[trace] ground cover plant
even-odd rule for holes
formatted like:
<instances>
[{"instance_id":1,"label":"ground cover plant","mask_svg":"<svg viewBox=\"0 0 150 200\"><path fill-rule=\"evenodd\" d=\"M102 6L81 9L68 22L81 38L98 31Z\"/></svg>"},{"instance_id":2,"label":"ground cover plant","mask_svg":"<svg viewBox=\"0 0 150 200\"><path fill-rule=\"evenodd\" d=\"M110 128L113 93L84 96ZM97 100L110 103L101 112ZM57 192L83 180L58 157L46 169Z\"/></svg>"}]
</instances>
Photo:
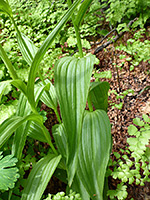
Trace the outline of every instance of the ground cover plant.
<instances>
[{"instance_id":1,"label":"ground cover plant","mask_svg":"<svg viewBox=\"0 0 150 200\"><path fill-rule=\"evenodd\" d=\"M0 127L0 143L1 147L5 144L14 133L12 144L11 153L18 161L17 167L20 168L19 163L22 158L22 152L28 135L35 139L48 143L51 149L51 153L49 153L38 161L33 168L27 180L23 191L20 197L22 199L41 199L43 193L50 179L57 167L59 168L62 175L66 173L68 185L81 194L82 199L103 199L105 179L105 174L111 150L111 131L109 119L106 113L107 109L107 96L109 85L107 82L94 82L90 84L90 80L92 73L93 67L96 62L95 56L91 54L83 56L83 54L79 29L83 16L90 5L92 1L87 0L83 2L78 0L73 3L69 0L67 1L68 5L68 9L65 14L41 45L38 50L31 41L23 34L19 30L15 22L12 11L7 1L2 0L0 3L0 11L9 16L16 30L18 43L23 57L30 67L27 84L22 81L4 50L0 44L0 55L10 74L11 80L1 81L1 96L8 84L11 84L22 92L19 97L17 111L15 115L5 120ZM63 26L69 19L72 14L72 21L75 31L80 58L68 56L60 59L56 62L54 70L54 76L55 82L54 86L48 79L44 80L41 76L39 68L40 63L48 48ZM38 113L37 109L38 103L40 99L47 105L55 111L58 120L60 124L53 127L53 136L56 142L57 150L55 147L48 132L43 123L43 117ZM13 199L13 189L8 192L8 199ZM61 116L60 118L57 108L59 103ZM1 181L7 181L7 177L3 176ZM38 71L40 78L35 82ZM88 103L89 111L85 109L87 101ZM103 92L103 96L99 93L97 93L98 89ZM92 102L96 109L93 110ZM2 192L7 189L3 187ZM79 4L81 6L76 9ZM16 170L16 178L18 174ZM8 188L12 189L12 185ZM87 136L87 130L89 134ZM91 177L89 182L89 176Z\"/></svg>"},{"instance_id":2,"label":"ground cover plant","mask_svg":"<svg viewBox=\"0 0 150 200\"><path fill-rule=\"evenodd\" d=\"M13 36L10 41L2 38L2 43L1 54L3 58L1 74L2 74L1 91L1 102L5 102L9 99L10 104L6 106L2 103L6 118L2 119L1 131L2 141L0 169L7 175L8 171L13 172L8 189L7 176L2 178L3 183L0 194L2 199L20 199L23 194L22 199L31 198L26 196L26 191L30 192L31 179L36 176L35 171L43 171L43 175L47 181L51 178L45 176L46 166L52 167L53 163L56 167L54 175L67 184L69 184L69 177L73 176L75 167L71 170L72 166L78 166L71 187L74 191L81 194L71 193L59 193L55 195L41 195L46 187L47 182L39 189L40 182L37 182L37 187L35 190L42 199L74 199L78 198L87 199L99 199L100 195L94 187L96 186L95 182L104 184L104 199L110 198L111 199L145 199L149 197L148 189L149 183L149 116L144 114L143 117L144 122L141 121L143 112L149 114L149 106L148 101L149 87L148 83L149 73L149 37L147 24L148 20L146 10L149 6L148 0L139 8L140 1L109 1L105 4L94 1L84 18L90 26L90 19L94 24L95 16L90 17L93 11L98 10L96 17L99 17L101 22L106 20L101 18L105 17L104 13L109 13L106 17L108 30L98 30L99 24L96 24L92 30L94 37L98 33L106 35L101 41L111 44L111 40L106 34L110 28L113 34L113 26L117 27L118 34L121 37L120 31L129 31L119 42L109 47L97 54L101 63L96 65L97 70L89 67L91 61L91 67L96 61L93 55L86 55L82 48L89 45L83 38L88 36L89 30L86 25L83 31L84 23L79 28L77 19L79 16L78 11L89 6L90 1L81 2L72 16L72 20L67 23L68 34L65 45L60 40L60 34L66 30L64 26L57 35L51 45L52 49L47 50L48 54L42 60L38 68L36 67L34 61L36 54L40 55L40 49L44 48L44 41L51 30L52 31L63 15L72 4L72 2L63 2L64 10L62 8L62 4L45 1L44 6L41 2L29 0L24 13L18 8L18 13L14 18L13 24L15 23L16 31L12 25L12 29ZM113 151L106 174L105 183L98 179L100 176L96 174L98 170L95 166L101 165L98 162L94 161L93 156L97 156L95 148L99 148L99 144L95 147L91 137L99 137L99 132L94 127L103 128L101 122L105 124L105 114L102 113L107 110L111 122L113 141ZM49 135L48 129L53 123L46 124L47 129L43 126L44 122L48 120L46 116L51 116L53 112L48 109L49 115L39 110L46 105L56 113L55 122L60 124L53 126L53 140ZM54 64L53 58L49 59L59 44L63 46L55 53L58 53L54 59L56 61L63 51L63 58L56 62L54 69L50 73L45 75L46 70L44 70L45 64L47 69ZM37 13L26 15L27 22L23 28L19 25L24 22L19 19L19 15L22 16L27 12L33 11L36 6L39 8ZM38 28L34 34L28 25L31 20L34 24L38 12L40 12L39 21L37 19L35 27L43 29L37 37ZM15 34L17 30L18 34L18 43L21 50L21 55L16 49L12 49L12 42L16 38ZM4 59L8 67L12 69L12 74L16 73L20 80L15 79L10 81L11 77L4 66ZM53 11L50 10L51 14L56 20L50 29L47 15L51 6ZM17 127L25 120L32 120L24 124L19 127L14 134L9 132L13 128L9 123ZM83 85L88 87L81 87L78 82L81 78L75 69L79 69L80 73L84 74L82 81ZM28 83L28 73L34 83L31 71L36 79L34 86ZM7 19L8 26L4 32L5 34L12 23L9 21L7 15L3 14L2 19ZM136 109L143 103L147 100L146 109L138 111ZM93 184L92 179L85 179L89 174L98 177ZM82 157L86 158L85 149L92 161L93 166L88 158L84 163ZM126 26L130 19L133 21L133 30ZM89 73L85 74L80 67L82 62ZM91 135L84 136L85 132L89 132L88 123L91 128ZM19 73L18 65L21 65L26 70ZM61 15L57 16L56 6L60 7ZM82 137L75 133L82 127ZM8 60L7 55L12 62L14 69L14 73ZM116 9L122 8L121 16L117 16L118 13ZM81 138L82 143L78 150L78 138ZM76 154L79 154L80 158L76 165ZM143 28L136 32L136 29L138 24ZM96 124L96 118L99 114L99 121L97 120L101 125ZM21 75L26 71L26 81ZM27 184L26 182L27 174L31 171ZM28 39L28 30L33 36ZM54 84L50 81L55 73L54 80ZM111 89L108 93L109 85L106 81L110 82ZM34 95L29 95L30 88L34 93ZM83 99L83 103L78 104L79 99ZM85 102L81 93L86 95ZM101 113L103 117L100 117L99 109L102 109ZM87 165L93 167L87 171ZM21 88L25 95L19 93ZM141 8L145 11L143 15L140 10ZM10 120L8 116L15 114ZM74 133L73 136L68 135L69 132ZM33 67L37 68L35 71L30 69ZM140 17L134 21L133 17ZM60 155L63 157L59 163ZM122 22L118 27L117 22ZM18 93L15 88L20 88ZM7 112L10 105L10 113ZM102 191L100 185L98 191ZM42 32L46 33L43 38ZM89 83L90 79L95 82ZM77 89L73 90L75 84ZM109 97L109 108L107 100ZM82 111L80 116L78 110ZM6 8L5 1L2 1ZM12 10L15 12L15 5ZM73 56L68 56L72 54L77 53ZM67 90L64 84L68 85ZM10 3L15 3L15 1L10 1ZM125 40L124 37L130 37ZM79 52L76 52L78 46ZM133 119L134 125L131 125ZM40 141L45 143L41 145ZM32 198L41 198L33 196ZM39 23L40 19L43 23ZM141 87L140 80L143 85ZM9 92L13 89L9 96ZM28 185L27 189L23 190ZM35 157L35 150L37 154ZM89 154L93 152L96 154ZM36 121L34 121L36 115Z\"/></svg>"}]
</instances>

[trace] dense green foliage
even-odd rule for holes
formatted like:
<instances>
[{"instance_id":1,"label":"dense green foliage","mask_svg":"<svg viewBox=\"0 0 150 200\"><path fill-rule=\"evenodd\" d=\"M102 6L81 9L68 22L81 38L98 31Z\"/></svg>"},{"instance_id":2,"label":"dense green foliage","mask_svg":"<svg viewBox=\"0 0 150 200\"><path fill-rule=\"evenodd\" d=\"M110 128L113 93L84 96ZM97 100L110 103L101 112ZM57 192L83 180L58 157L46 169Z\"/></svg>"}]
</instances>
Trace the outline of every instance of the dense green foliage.
<instances>
[{"instance_id":1,"label":"dense green foliage","mask_svg":"<svg viewBox=\"0 0 150 200\"><path fill-rule=\"evenodd\" d=\"M4 158L0 157L0 173L4 169L7 177L1 177L0 183L4 182L0 189L1 200L7 199L17 200L22 199L37 200L43 198L47 200L64 199L100 200L109 198L127 199L127 184L133 184L133 182L142 186L149 180L150 171L149 166L150 151L148 145L150 138L150 119L148 115L143 115L143 122L138 117L133 120L134 125L128 126L128 132L131 137L127 139L129 147L126 151L122 150L122 155L114 152L116 159L115 163L110 160L109 166L113 167L113 172L107 168L111 147L110 123L107 115L109 82L99 82L99 78L112 78L110 70L99 73L93 72L93 67L97 62L96 57L86 52L91 48L90 39L96 41L97 36L104 35L115 26L118 31L129 31L128 22L137 17L130 32L135 31L132 39L128 39L127 45L121 44L115 49L125 52L127 56L119 55L130 63L130 72L143 61L150 61L150 56L149 40L143 38L143 34L147 34L144 26L149 20L150 1L122 0L95 0L73 1L69 0L65 1L31 0L10 0L8 5L6 0L1 0L0 5L1 18L0 23L0 54L1 58L0 65L0 146L4 154ZM69 185L75 192L71 193L67 196L63 193L59 193L53 196L46 197L42 195L52 175L59 170L59 177L66 177L62 180ZM50 135L44 124L46 118L45 113L40 111L41 101L54 111L60 124L53 126L53 136L56 143L52 142ZM111 106L120 109L124 106L122 100L127 94L135 92L130 89L119 93L113 89L109 92L116 95L116 99L120 100L120 104L109 102ZM104 191L107 177L108 175L121 181L115 190ZM32 147L35 143L31 138L38 141L40 156L35 156ZM47 143L50 147L45 150L39 142ZM113 63L114 67L121 69L125 64L118 65ZM89 82L93 73L95 78L95 82ZM26 143L29 147L27 151L22 153ZM27 170L31 171L26 181L25 177ZM108 28L101 29L106 21ZM8 188L14 190L7 192ZM60 114L57 110L60 106ZM141 169L144 171L141 176Z\"/></svg>"}]
</instances>

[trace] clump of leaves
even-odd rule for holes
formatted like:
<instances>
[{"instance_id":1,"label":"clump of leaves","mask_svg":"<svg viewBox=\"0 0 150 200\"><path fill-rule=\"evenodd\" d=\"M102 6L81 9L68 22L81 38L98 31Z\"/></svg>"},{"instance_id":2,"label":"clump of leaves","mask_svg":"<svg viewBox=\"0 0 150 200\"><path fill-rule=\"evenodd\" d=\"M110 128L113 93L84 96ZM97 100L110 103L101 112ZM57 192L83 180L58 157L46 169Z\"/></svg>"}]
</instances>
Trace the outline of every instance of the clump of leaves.
<instances>
[{"instance_id":1,"label":"clump of leaves","mask_svg":"<svg viewBox=\"0 0 150 200\"><path fill-rule=\"evenodd\" d=\"M43 200L81 200L80 194L77 194L71 190L69 194L67 195L66 196L64 192L60 192L53 196L50 194L49 194L47 198Z\"/></svg>"},{"instance_id":2,"label":"clump of leaves","mask_svg":"<svg viewBox=\"0 0 150 200\"><path fill-rule=\"evenodd\" d=\"M129 54L130 55L126 58L126 62L127 61L131 63L130 70L131 71L133 70L135 66L138 66L140 62L144 61L145 63L146 61L150 62L150 47L149 49L150 41L145 39L143 43L140 39L144 37L143 34L145 34L145 29L142 29L140 30L134 34L133 38L127 40L127 44L126 46L122 44L116 48L125 52Z\"/></svg>"},{"instance_id":3,"label":"clump of leaves","mask_svg":"<svg viewBox=\"0 0 150 200\"><path fill-rule=\"evenodd\" d=\"M150 182L149 176L150 174L150 149L148 145L149 145L150 137L150 118L147 114L143 114L143 121L139 118L137 118L133 119L133 121L134 125L130 125L128 128L128 132L130 136L133 136L127 139L129 146L127 150L121 150L123 154L123 156L116 152L114 152L114 156L115 156L117 161L114 161L110 160L110 166L114 166L113 172L109 169L108 171L114 179L118 179L122 181L121 184L118 185L116 190L110 190L109 189L108 194L112 200L115 196L117 199L122 200L126 198L127 197L127 193L126 189L127 189L126 183L131 184L136 183L134 184L143 186L145 182Z\"/></svg>"}]
</instances>

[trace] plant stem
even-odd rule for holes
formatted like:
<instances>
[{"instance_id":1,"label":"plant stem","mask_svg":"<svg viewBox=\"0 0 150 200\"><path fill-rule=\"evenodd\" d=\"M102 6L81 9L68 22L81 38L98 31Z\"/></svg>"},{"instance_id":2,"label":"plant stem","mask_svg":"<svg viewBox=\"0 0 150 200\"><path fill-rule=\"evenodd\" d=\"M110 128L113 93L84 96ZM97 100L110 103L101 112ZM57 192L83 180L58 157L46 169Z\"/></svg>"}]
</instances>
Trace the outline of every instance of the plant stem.
<instances>
[{"instance_id":1,"label":"plant stem","mask_svg":"<svg viewBox=\"0 0 150 200\"><path fill-rule=\"evenodd\" d=\"M13 80L18 79L18 78L17 74L12 65L8 57L3 48L1 44L0 45L0 53L1 57L7 68L10 74L13 79Z\"/></svg>"},{"instance_id":2,"label":"plant stem","mask_svg":"<svg viewBox=\"0 0 150 200\"><path fill-rule=\"evenodd\" d=\"M48 143L50 146L52 150L55 155L58 155L58 153L54 146L52 142L47 135L46 131L48 130L46 128L42 123L41 127L43 130L45 137L46 138Z\"/></svg>"},{"instance_id":3,"label":"plant stem","mask_svg":"<svg viewBox=\"0 0 150 200\"><path fill-rule=\"evenodd\" d=\"M31 58L32 61L33 59L33 57L27 45L23 39L21 34L15 22L13 17L11 17L12 23L13 23L17 33L19 36L19 37L21 40L25 48L28 53L30 58Z\"/></svg>"},{"instance_id":4,"label":"plant stem","mask_svg":"<svg viewBox=\"0 0 150 200\"><path fill-rule=\"evenodd\" d=\"M78 49L79 51L80 57L83 57L83 53L81 39L80 35L79 28L76 24L75 21L75 17L73 13L72 17L72 21L75 31L77 42ZM68 7L70 7L72 5L72 1L71 0L67 0Z\"/></svg>"},{"instance_id":5,"label":"plant stem","mask_svg":"<svg viewBox=\"0 0 150 200\"><path fill-rule=\"evenodd\" d=\"M62 123L58 112L57 109L54 109L54 111L56 115L57 119L60 125Z\"/></svg>"},{"instance_id":6,"label":"plant stem","mask_svg":"<svg viewBox=\"0 0 150 200\"><path fill-rule=\"evenodd\" d=\"M79 26L78 28L74 22L73 23L76 35L77 43L77 44L79 51L80 57L83 57L83 53L82 46L81 39L79 31Z\"/></svg>"}]
</instances>

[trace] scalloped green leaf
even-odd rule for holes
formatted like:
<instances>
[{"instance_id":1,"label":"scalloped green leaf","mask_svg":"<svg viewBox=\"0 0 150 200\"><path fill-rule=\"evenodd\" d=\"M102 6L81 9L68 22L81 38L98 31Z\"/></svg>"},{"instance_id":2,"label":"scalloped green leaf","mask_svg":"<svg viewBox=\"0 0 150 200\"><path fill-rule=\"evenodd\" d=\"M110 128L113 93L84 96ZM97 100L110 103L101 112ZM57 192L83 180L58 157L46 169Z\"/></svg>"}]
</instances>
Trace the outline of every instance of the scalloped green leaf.
<instances>
[{"instance_id":1,"label":"scalloped green leaf","mask_svg":"<svg viewBox=\"0 0 150 200\"><path fill-rule=\"evenodd\" d=\"M69 179L69 185L71 185L76 170L77 164L77 159L81 134L82 120L86 104L86 102L90 85L90 79L95 60L95 56L90 54L87 56L79 59L74 57L65 57L60 59L56 64L54 69L55 85L56 92L58 99L60 107L61 115L64 126L67 139L67 171Z\"/></svg>"},{"instance_id":2,"label":"scalloped green leaf","mask_svg":"<svg viewBox=\"0 0 150 200\"><path fill-rule=\"evenodd\" d=\"M105 177L106 170L108 162L110 157L111 147L111 128L110 124L109 119L105 111L101 110L97 110L93 112L85 112L85 115L83 121L82 132L82 136L79 154L78 172L80 179L90 196L92 200L103 200L103 192Z\"/></svg>"},{"instance_id":3,"label":"scalloped green leaf","mask_svg":"<svg viewBox=\"0 0 150 200\"><path fill-rule=\"evenodd\" d=\"M50 179L59 163L61 159L61 155L57 156L53 155L54 154L50 154L48 155L37 162L37 163L32 170L27 180L25 188L22 195L21 200L40 200L44 191L45 191L47 185Z\"/></svg>"},{"instance_id":4,"label":"scalloped green leaf","mask_svg":"<svg viewBox=\"0 0 150 200\"><path fill-rule=\"evenodd\" d=\"M0 190L8 190L13 188L15 184L15 183L19 177L20 176L18 172L19 171L17 167L15 167L18 160L17 159L12 156L14 155L8 155L4 157L2 156L2 152L0 152Z\"/></svg>"}]
</instances>

